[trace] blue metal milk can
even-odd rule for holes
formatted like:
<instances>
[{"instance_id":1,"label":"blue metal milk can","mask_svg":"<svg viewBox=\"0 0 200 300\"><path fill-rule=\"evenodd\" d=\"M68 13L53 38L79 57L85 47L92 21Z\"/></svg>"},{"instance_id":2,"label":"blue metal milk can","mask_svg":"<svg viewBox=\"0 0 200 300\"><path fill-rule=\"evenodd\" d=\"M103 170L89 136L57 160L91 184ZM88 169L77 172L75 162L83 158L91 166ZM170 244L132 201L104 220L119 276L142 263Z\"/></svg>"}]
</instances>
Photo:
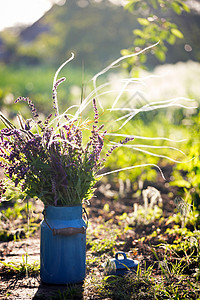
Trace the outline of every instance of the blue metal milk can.
<instances>
[{"instance_id":1,"label":"blue metal milk can","mask_svg":"<svg viewBox=\"0 0 200 300\"><path fill-rule=\"evenodd\" d=\"M44 219L41 224L40 245L40 274L42 282L52 284L60 284L77 283L83 281L85 277L86 265L86 224L82 217L82 206L63 207L47 206L44 211Z\"/></svg>"}]
</instances>

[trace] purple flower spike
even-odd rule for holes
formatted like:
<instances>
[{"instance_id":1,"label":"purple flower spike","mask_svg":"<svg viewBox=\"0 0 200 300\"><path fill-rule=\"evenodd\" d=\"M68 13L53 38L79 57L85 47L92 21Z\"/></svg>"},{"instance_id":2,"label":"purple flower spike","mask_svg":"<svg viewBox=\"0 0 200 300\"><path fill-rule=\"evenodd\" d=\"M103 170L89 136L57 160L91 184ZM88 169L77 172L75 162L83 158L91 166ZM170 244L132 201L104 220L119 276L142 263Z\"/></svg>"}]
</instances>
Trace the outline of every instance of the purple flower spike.
<instances>
[{"instance_id":1,"label":"purple flower spike","mask_svg":"<svg viewBox=\"0 0 200 300\"><path fill-rule=\"evenodd\" d=\"M97 100L93 99L93 107L95 115L94 118L94 122L97 123L98 123L98 120L99 116L97 108L96 101Z\"/></svg>"}]
</instances>

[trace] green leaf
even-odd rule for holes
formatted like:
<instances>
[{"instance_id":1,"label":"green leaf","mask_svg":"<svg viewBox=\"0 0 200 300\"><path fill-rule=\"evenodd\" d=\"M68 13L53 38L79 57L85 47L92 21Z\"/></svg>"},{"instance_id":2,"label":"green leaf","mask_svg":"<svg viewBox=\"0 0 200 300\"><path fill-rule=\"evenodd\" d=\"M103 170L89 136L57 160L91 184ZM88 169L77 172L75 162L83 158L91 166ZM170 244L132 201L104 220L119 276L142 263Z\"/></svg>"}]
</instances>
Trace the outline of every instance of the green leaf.
<instances>
[{"instance_id":1,"label":"green leaf","mask_svg":"<svg viewBox=\"0 0 200 300\"><path fill-rule=\"evenodd\" d=\"M183 39L184 37L184 36L181 31L176 28L172 28L171 31L173 35L179 38Z\"/></svg>"},{"instance_id":2,"label":"green leaf","mask_svg":"<svg viewBox=\"0 0 200 300\"><path fill-rule=\"evenodd\" d=\"M157 50L155 53L155 56L161 61L165 61L166 57L165 53L163 53L165 52L161 50Z\"/></svg>"},{"instance_id":3,"label":"green leaf","mask_svg":"<svg viewBox=\"0 0 200 300\"><path fill-rule=\"evenodd\" d=\"M137 35L141 37L144 37L144 35L143 31L139 30L140 29L136 29L133 31L134 35Z\"/></svg>"},{"instance_id":4,"label":"green leaf","mask_svg":"<svg viewBox=\"0 0 200 300\"><path fill-rule=\"evenodd\" d=\"M130 11L134 11L135 9L135 5L140 3L142 1L140 0L133 0L131 1L130 1L126 4L124 8Z\"/></svg>"},{"instance_id":5,"label":"green leaf","mask_svg":"<svg viewBox=\"0 0 200 300\"><path fill-rule=\"evenodd\" d=\"M143 64L146 62L147 58L145 54L141 54L140 57L140 62Z\"/></svg>"},{"instance_id":6,"label":"green leaf","mask_svg":"<svg viewBox=\"0 0 200 300\"><path fill-rule=\"evenodd\" d=\"M136 38L134 41L134 45L137 46L144 46L146 44L146 40L141 38Z\"/></svg>"},{"instance_id":7,"label":"green leaf","mask_svg":"<svg viewBox=\"0 0 200 300\"><path fill-rule=\"evenodd\" d=\"M139 23L140 24L143 26L148 26L149 25L149 21L147 19L143 18L138 18L137 20Z\"/></svg>"},{"instance_id":8,"label":"green leaf","mask_svg":"<svg viewBox=\"0 0 200 300\"><path fill-rule=\"evenodd\" d=\"M180 15L182 11L180 5L181 4L178 4L175 2L172 3L172 8L176 14L177 13L179 15Z\"/></svg>"},{"instance_id":9,"label":"green leaf","mask_svg":"<svg viewBox=\"0 0 200 300\"><path fill-rule=\"evenodd\" d=\"M122 56L125 56L130 54L131 53L130 50L126 49L122 49L121 52L120 52Z\"/></svg>"},{"instance_id":10,"label":"green leaf","mask_svg":"<svg viewBox=\"0 0 200 300\"><path fill-rule=\"evenodd\" d=\"M190 11L190 10L189 6L182 1L181 0L177 0L177 1L182 7L182 9L189 13Z\"/></svg>"},{"instance_id":11,"label":"green leaf","mask_svg":"<svg viewBox=\"0 0 200 300\"><path fill-rule=\"evenodd\" d=\"M172 45L175 43L176 39L177 38L173 35L171 33L167 40L168 43Z\"/></svg>"},{"instance_id":12,"label":"green leaf","mask_svg":"<svg viewBox=\"0 0 200 300\"><path fill-rule=\"evenodd\" d=\"M151 3L154 9L157 9L158 8L157 1L155 0L151 0Z\"/></svg>"},{"instance_id":13,"label":"green leaf","mask_svg":"<svg viewBox=\"0 0 200 300\"><path fill-rule=\"evenodd\" d=\"M191 184L187 181L183 179L179 179L179 180L174 181L172 185L178 186L179 187L183 187L190 188L191 186Z\"/></svg>"}]
</instances>

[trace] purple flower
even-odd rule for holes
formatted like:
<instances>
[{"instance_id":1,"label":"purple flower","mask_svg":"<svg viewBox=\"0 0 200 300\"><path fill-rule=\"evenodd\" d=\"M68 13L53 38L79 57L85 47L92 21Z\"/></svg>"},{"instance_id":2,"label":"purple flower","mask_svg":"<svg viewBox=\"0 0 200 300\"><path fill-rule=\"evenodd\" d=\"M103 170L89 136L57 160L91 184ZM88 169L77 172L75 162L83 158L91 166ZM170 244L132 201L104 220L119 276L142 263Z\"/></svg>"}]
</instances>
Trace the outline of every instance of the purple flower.
<instances>
[{"instance_id":1,"label":"purple flower","mask_svg":"<svg viewBox=\"0 0 200 300\"><path fill-rule=\"evenodd\" d=\"M71 120L69 115L64 115L65 124L62 124L60 120L55 123L56 119L51 122L52 114L47 117L44 123L40 120L36 109L30 98L19 97L15 102L23 101L27 102L31 110L33 117L35 126L31 127L32 119L26 120L25 124L21 121L21 129L18 129L13 125L3 116L6 126L0 133L0 165L4 170L5 175L12 180L15 186L21 185L23 191L31 197L39 196L45 205L51 205L80 204L83 199L88 197L96 180L96 174L103 165L105 158L101 158L104 145L105 130L103 131L104 125L98 125L99 117L96 100L93 99L94 118L91 126L89 139L84 147L85 140L84 129L88 130L90 122L79 125L81 119ZM55 83L53 90L53 104L58 115L57 90L57 86L65 79L62 78ZM106 154L106 157L110 155L118 145L114 145ZM123 145L132 139L126 137L119 145ZM4 190L0 182L0 200Z\"/></svg>"},{"instance_id":2,"label":"purple flower","mask_svg":"<svg viewBox=\"0 0 200 300\"><path fill-rule=\"evenodd\" d=\"M95 115L94 118L94 122L97 123L98 123L98 120L99 116L97 108L96 101L97 100L93 99L93 107Z\"/></svg>"},{"instance_id":3,"label":"purple flower","mask_svg":"<svg viewBox=\"0 0 200 300\"><path fill-rule=\"evenodd\" d=\"M2 200L2 196L5 194L6 190L5 186L4 185L3 180L0 180L0 204Z\"/></svg>"},{"instance_id":4,"label":"purple flower","mask_svg":"<svg viewBox=\"0 0 200 300\"><path fill-rule=\"evenodd\" d=\"M15 101L15 103L17 103L21 101L23 101L27 102L33 116L33 117L37 122L37 124L43 128L43 126L41 120L38 119L39 116L36 108L35 107L35 106L31 100L27 97L20 97L22 96L18 97Z\"/></svg>"}]
</instances>

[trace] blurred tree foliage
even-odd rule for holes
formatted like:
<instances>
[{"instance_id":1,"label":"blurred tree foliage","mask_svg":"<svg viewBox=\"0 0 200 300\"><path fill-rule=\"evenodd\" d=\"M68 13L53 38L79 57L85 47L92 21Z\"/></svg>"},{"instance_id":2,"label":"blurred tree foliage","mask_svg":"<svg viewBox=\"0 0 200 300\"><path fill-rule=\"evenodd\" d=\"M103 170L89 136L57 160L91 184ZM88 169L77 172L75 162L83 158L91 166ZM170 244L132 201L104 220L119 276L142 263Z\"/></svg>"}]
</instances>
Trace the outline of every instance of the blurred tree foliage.
<instances>
[{"instance_id":1,"label":"blurred tree foliage","mask_svg":"<svg viewBox=\"0 0 200 300\"><path fill-rule=\"evenodd\" d=\"M180 60L185 61L189 59L198 60L200 56L199 49L198 33L200 21L200 15L190 13L185 1L173 0L127 0L126 10L121 6L117 6L106 0L99 1L89 0L67 0L64 5L54 5L42 18L32 25L19 31L17 35L6 32L0 34L0 60L9 63L31 64L44 63L55 66L60 65L65 59L69 57L71 52L75 52L75 59L72 64L81 67L84 61L85 68L93 70L95 72L100 70L101 68L120 56L121 49L129 49L122 52L124 54L143 48L160 40L160 44L152 50L158 60L164 61L166 56L166 62L170 63L174 63ZM160 62L151 55L146 62L145 54L137 57L137 61L129 61L127 67L133 64L134 68L141 62L149 67L153 67ZM185 44L192 47L192 51L187 52L184 48ZM169 49L167 57L165 53Z\"/></svg>"},{"instance_id":2,"label":"blurred tree foliage","mask_svg":"<svg viewBox=\"0 0 200 300\"><path fill-rule=\"evenodd\" d=\"M122 55L127 55L133 52L134 50L139 51L143 48L159 42L159 43L151 52L159 61L164 62L166 59L166 53L168 49L167 45L174 45L177 39L183 39L184 35L183 34L175 23L171 21L173 15L171 12L175 13L176 15L180 15L184 12L189 13L190 11L189 7L185 2L185 0L141 0L128 0L125 8L136 16L139 16L137 20L139 27L133 30L134 37L133 46L132 48L122 50ZM127 61L125 67L130 71L132 67L144 65L147 61L147 57L146 53L139 56L133 57Z\"/></svg>"},{"instance_id":3,"label":"blurred tree foliage","mask_svg":"<svg viewBox=\"0 0 200 300\"><path fill-rule=\"evenodd\" d=\"M73 51L75 54L75 59L72 64L81 67L83 61L87 69L91 69L97 72L102 68L102 64L105 65L120 56L120 52L123 47L130 47L132 38L132 28L136 22L136 18L132 16L129 12L120 7L112 4L107 0L99 2L91 1L68 0L63 6L55 5L39 20L31 26L22 30L18 37L18 46L15 52L16 56L16 62L20 61L24 63L45 63L57 66L70 56Z\"/></svg>"}]
</instances>

